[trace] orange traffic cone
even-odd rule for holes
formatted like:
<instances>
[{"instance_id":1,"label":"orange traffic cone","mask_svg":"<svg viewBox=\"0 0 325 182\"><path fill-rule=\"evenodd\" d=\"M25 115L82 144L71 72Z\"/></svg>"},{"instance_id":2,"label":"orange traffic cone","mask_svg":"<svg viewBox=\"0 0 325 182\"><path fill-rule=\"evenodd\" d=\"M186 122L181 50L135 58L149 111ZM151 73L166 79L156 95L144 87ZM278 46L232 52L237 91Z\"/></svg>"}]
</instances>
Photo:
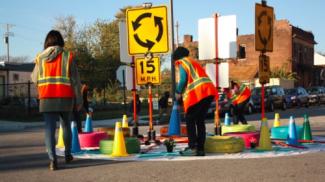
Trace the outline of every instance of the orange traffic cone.
<instances>
[{"instance_id":1,"label":"orange traffic cone","mask_svg":"<svg viewBox=\"0 0 325 182\"><path fill-rule=\"evenodd\" d=\"M116 122L115 131L113 146L112 157L124 157L128 156L128 153L126 151L126 147L124 138L122 128L122 123L120 122Z\"/></svg>"},{"instance_id":2,"label":"orange traffic cone","mask_svg":"<svg viewBox=\"0 0 325 182\"><path fill-rule=\"evenodd\" d=\"M56 147L59 148L64 148L65 147L63 137L63 130L61 124L60 125L58 137L58 141Z\"/></svg>"},{"instance_id":3,"label":"orange traffic cone","mask_svg":"<svg viewBox=\"0 0 325 182\"><path fill-rule=\"evenodd\" d=\"M260 136L259 143L259 147L258 145L257 150L264 150L262 151L272 150L272 146L271 141L269 129L268 130L267 118L263 118L261 122Z\"/></svg>"}]
</instances>

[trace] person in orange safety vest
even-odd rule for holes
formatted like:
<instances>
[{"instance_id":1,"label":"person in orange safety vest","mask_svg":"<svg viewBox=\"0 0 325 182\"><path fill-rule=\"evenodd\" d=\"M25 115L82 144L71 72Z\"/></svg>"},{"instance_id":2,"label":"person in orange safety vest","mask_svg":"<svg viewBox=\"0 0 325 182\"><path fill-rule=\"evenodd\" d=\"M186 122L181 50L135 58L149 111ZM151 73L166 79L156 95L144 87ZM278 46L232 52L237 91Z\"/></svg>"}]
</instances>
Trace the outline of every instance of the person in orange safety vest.
<instances>
[{"instance_id":1,"label":"person in orange safety vest","mask_svg":"<svg viewBox=\"0 0 325 182\"><path fill-rule=\"evenodd\" d=\"M39 110L43 115L45 123L45 142L50 162L49 169L54 170L58 169L55 145L55 140L56 122L60 119L63 132L63 136L65 148L65 162L68 163L72 161L73 157L71 154L71 122L70 117L74 106L79 111L82 105L81 86L80 80L73 54L69 51L64 51L64 41L59 31L51 30L47 35L44 44L44 50L39 54L37 56L35 60L35 66L31 76L32 81L37 84L39 99Z\"/></svg>"},{"instance_id":2,"label":"person in orange safety vest","mask_svg":"<svg viewBox=\"0 0 325 182\"><path fill-rule=\"evenodd\" d=\"M251 91L248 86L247 86L243 84L240 87L237 83L233 81L231 82L232 94L231 99L233 107L234 107L233 120L234 124L238 124L240 122L243 124L247 124L247 121L244 115L246 105L249 101L251 95Z\"/></svg>"},{"instance_id":3,"label":"person in orange safety vest","mask_svg":"<svg viewBox=\"0 0 325 182\"><path fill-rule=\"evenodd\" d=\"M188 146L185 150L180 152L181 155L186 156L205 156L204 146L206 134L205 120L207 112L211 103L215 97L217 91L211 80L209 78L200 64L195 60L189 57L189 52L186 48L182 47L178 47L173 53L172 58L179 73L179 80L176 91L176 100L183 99L183 105L185 113L185 119L186 123L189 142Z\"/></svg>"}]
</instances>

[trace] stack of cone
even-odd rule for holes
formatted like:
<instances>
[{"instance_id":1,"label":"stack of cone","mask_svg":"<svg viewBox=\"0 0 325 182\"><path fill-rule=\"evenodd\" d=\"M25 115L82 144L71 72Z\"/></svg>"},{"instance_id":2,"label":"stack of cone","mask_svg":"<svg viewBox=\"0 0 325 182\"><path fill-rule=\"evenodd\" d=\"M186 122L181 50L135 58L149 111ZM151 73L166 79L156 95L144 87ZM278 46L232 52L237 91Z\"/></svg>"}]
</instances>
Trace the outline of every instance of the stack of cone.
<instances>
[{"instance_id":1,"label":"stack of cone","mask_svg":"<svg viewBox=\"0 0 325 182\"><path fill-rule=\"evenodd\" d=\"M78 131L75 121L72 121L71 123L72 137L71 152L73 153L77 153L81 151L79 140L78 135Z\"/></svg>"},{"instance_id":2,"label":"stack of cone","mask_svg":"<svg viewBox=\"0 0 325 182\"><path fill-rule=\"evenodd\" d=\"M128 124L128 120L127 115L123 115L122 126L122 128L128 128L129 127Z\"/></svg>"},{"instance_id":3,"label":"stack of cone","mask_svg":"<svg viewBox=\"0 0 325 182\"><path fill-rule=\"evenodd\" d=\"M262 150L266 151L268 150L272 150L272 147L270 135L267 122L267 118L263 118L261 122L260 135L259 142L259 146L257 148L258 150Z\"/></svg>"},{"instance_id":4,"label":"stack of cone","mask_svg":"<svg viewBox=\"0 0 325 182\"><path fill-rule=\"evenodd\" d=\"M275 113L274 124L273 122L273 127L279 127L280 125L280 118L279 113Z\"/></svg>"},{"instance_id":5,"label":"stack of cone","mask_svg":"<svg viewBox=\"0 0 325 182\"><path fill-rule=\"evenodd\" d=\"M58 141L56 147L59 148L64 148L65 147L63 137L63 131L61 123L60 125L58 137Z\"/></svg>"},{"instance_id":6,"label":"stack of cone","mask_svg":"<svg viewBox=\"0 0 325 182\"><path fill-rule=\"evenodd\" d=\"M290 116L289 125L288 132L287 141L286 143L290 145L297 145L299 144L298 139L297 131L296 128L295 121L293 117L294 116Z\"/></svg>"},{"instance_id":7,"label":"stack of cone","mask_svg":"<svg viewBox=\"0 0 325 182\"><path fill-rule=\"evenodd\" d=\"M93 132L92 123L91 115L89 114L87 114L85 125L85 129L84 132Z\"/></svg>"},{"instance_id":8,"label":"stack of cone","mask_svg":"<svg viewBox=\"0 0 325 182\"><path fill-rule=\"evenodd\" d=\"M304 116L303 131L302 141L303 140L312 140L312 135L309 121L308 116L306 113Z\"/></svg>"},{"instance_id":9,"label":"stack of cone","mask_svg":"<svg viewBox=\"0 0 325 182\"><path fill-rule=\"evenodd\" d=\"M113 150L111 156L116 157L124 157L128 156L128 153L126 151L126 147L124 138L122 128L122 123L120 122L116 122L115 131L113 146Z\"/></svg>"},{"instance_id":10,"label":"stack of cone","mask_svg":"<svg viewBox=\"0 0 325 182\"><path fill-rule=\"evenodd\" d=\"M180 133L180 126L181 120L180 115L178 109L177 102L174 102L173 109L172 107L172 112L169 123L168 134L170 136L178 136L182 135Z\"/></svg>"},{"instance_id":11,"label":"stack of cone","mask_svg":"<svg viewBox=\"0 0 325 182\"><path fill-rule=\"evenodd\" d=\"M231 120L228 113L225 113L225 117L224 124L226 126L230 126L231 124Z\"/></svg>"}]
</instances>

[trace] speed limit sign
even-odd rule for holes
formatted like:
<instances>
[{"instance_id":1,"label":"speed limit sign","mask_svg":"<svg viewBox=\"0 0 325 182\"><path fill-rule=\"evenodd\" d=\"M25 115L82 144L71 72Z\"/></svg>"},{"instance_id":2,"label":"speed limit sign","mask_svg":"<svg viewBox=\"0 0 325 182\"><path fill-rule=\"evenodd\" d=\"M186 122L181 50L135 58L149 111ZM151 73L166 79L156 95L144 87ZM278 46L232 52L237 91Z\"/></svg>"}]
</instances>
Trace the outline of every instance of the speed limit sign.
<instances>
[{"instance_id":1,"label":"speed limit sign","mask_svg":"<svg viewBox=\"0 0 325 182\"><path fill-rule=\"evenodd\" d=\"M137 84L140 85L150 84L159 85L160 83L160 61L159 57L154 57L150 59L144 58L136 58L136 76Z\"/></svg>"}]
</instances>

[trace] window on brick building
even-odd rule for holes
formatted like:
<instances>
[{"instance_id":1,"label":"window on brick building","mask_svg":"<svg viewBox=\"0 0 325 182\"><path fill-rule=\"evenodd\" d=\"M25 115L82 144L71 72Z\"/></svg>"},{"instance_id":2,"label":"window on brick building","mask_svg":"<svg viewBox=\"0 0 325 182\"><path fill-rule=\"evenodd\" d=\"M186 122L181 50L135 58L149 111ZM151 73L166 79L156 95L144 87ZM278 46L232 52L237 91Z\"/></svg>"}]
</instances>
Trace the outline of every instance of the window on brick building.
<instances>
[{"instance_id":1,"label":"window on brick building","mask_svg":"<svg viewBox=\"0 0 325 182\"><path fill-rule=\"evenodd\" d=\"M14 82L15 81L19 81L19 74L14 74L13 77Z\"/></svg>"},{"instance_id":2,"label":"window on brick building","mask_svg":"<svg viewBox=\"0 0 325 182\"><path fill-rule=\"evenodd\" d=\"M239 45L238 52L238 53L237 57L240 59L246 59L246 45Z\"/></svg>"}]
</instances>

